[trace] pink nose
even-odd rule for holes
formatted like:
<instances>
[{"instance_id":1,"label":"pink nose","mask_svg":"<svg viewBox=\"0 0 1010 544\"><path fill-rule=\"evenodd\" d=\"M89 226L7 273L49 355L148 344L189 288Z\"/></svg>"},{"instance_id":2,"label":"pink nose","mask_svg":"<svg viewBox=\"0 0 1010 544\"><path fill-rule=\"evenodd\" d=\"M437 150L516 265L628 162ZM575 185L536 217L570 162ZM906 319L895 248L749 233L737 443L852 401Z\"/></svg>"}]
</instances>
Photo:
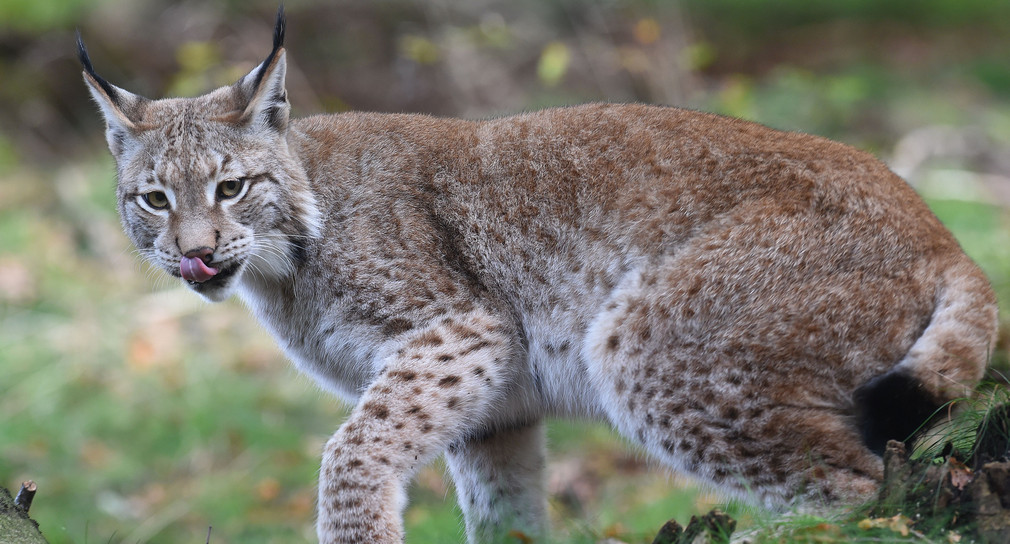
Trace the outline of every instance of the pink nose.
<instances>
[{"instance_id":1,"label":"pink nose","mask_svg":"<svg viewBox=\"0 0 1010 544\"><path fill-rule=\"evenodd\" d=\"M210 279L219 272L219 270L208 266L206 262L211 260L214 251L210 248L205 247L187 252L180 262L180 272L183 279L193 282L202 283Z\"/></svg>"}]
</instances>

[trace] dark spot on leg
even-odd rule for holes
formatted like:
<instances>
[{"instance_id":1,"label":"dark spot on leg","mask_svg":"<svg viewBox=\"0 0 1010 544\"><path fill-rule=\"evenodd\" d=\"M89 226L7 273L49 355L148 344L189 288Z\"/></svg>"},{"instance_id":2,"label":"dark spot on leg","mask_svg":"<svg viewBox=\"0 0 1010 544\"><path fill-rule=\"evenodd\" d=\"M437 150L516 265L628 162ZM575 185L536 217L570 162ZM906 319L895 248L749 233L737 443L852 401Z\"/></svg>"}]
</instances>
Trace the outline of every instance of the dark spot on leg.
<instances>
[{"instance_id":1,"label":"dark spot on leg","mask_svg":"<svg viewBox=\"0 0 1010 544\"><path fill-rule=\"evenodd\" d=\"M608 338L607 346L610 351L615 351L619 347L620 341L618 335L613 335Z\"/></svg>"},{"instance_id":2,"label":"dark spot on leg","mask_svg":"<svg viewBox=\"0 0 1010 544\"><path fill-rule=\"evenodd\" d=\"M449 327L450 331L460 339L477 339L481 338L481 334L470 328L457 323L452 323Z\"/></svg>"},{"instance_id":3,"label":"dark spot on leg","mask_svg":"<svg viewBox=\"0 0 1010 544\"><path fill-rule=\"evenodd\" d=\"M474 352L492 345L492 343L487 341L480 341L459 353L460 356L464 356Z\"/></svg>"},{"instance_id":4,"label":"dark spot on leg","mask_svg":"<svg viewBox=\"0 0 1010 544\"><path fill-rule=\"evenodd\" d=\"M386 322L383 328L383 334L387 337L391 337L411 330L414 326L413 322L402 318L393 318Z\"/></svg>"},{"instance_id":5,"label":"dark spot on leg","mask_svg":"<svg viewBox=\"0 0 1010 544\"><path fill-rule=\"evenodd\" d=\"M433 331L428 331L420 335L410 342L410 346L422 347L425 346L438 346L444 343L443 338L437 333Z\"/></svg>"},{"instance_id":6,"label":"dark spot on leg","mask_svg":"<svg viewBox=\"0 0 1010 544\"><path fill-rule=\"evenodd\" d=\"M410 381L416 378L416 373L411 371L391 371L388 375L392 378L398 379L404 381Z\"/></svg>"},{"instance_id":7,"label":"dark spot on leg","mask_svg":"<svg viewBox=\"0 0 1010 544\"><path fill-rule=\"evenodd\" d=\"M446 406L448 407L446 408L452 409L456 408L460 401L459 397L451 397L447 402Z\"/></svg>"},{"instance_id":8,"label":"dark spot on leg","mask_svg":"<svg viewBox=\"0 0 1010 544\"><path fill-rule=\"evenodd\" d=\"M722 414L723 418L731 420L736 420L739 416L739 411L736 407L732 406L727 406L729 407L725 407Z\"/></svg>"},{"instance_id":9,"label":"dark spot on leg","mask_svg":"<svg viewBox=\"0 0 1010 544\"><path fill-rule=\"evenodd\" d=\"M454 356L449 354L442 354L437 357L437 361L444 362L449 361L454 359Z\"/></svg>"},{"instance_id":10,"label":"dark spot on leg","mask_svg":"<svg viewBox=\"0 0 1010 544\"><path fill-rule=\"evenodd\" d=\"M363 410L373 416L379 419L386 419L389 413L387 406L377 403L373 401L369 401L362 406Z\"/></svg>"},{"instance_id":11,"label":"dark spot on leg","mask_svg":"<svg viewBox=\"0 0 1010 544\"><path fill-rule=\"evenodd\" d=\"M455 375L450 375L443 378L438 382L438 386L443 387L447 387L452 386L460 382L461 378Z\"/></svg>"}]
</instances>

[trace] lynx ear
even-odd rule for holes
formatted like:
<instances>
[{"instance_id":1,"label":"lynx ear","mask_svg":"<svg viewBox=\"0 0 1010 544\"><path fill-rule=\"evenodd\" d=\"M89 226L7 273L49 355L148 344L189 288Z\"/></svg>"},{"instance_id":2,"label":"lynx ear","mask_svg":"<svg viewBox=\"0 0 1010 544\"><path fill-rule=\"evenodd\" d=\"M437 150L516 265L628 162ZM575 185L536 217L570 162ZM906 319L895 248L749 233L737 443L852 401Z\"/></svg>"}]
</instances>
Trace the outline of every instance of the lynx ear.
<instances>
[{"instance_id":1,"label":"lynx ear","mask_svg":"<svg viewBox=\"0 0 1010 544\"><path fill-rule=\"evenodd\" d=\"M142 109L149 99L128 92L111 84L95 72L82 39L78 31L77 37L78 57L84 69L83 76L93 98L100 108L105 119L107 127L106 136L110 150L114 156L119 157L128 143L133 140L136 133L139 129L139 121Z\"/></svg>"},{"instance_id":2,"label":"lynx ear","mask_svg":"<svg viewBox=\"0 0 1010 544\"><path fill-rule=\"evenodd\" d=\"M273 39L273 49L267 58L258 66L235 84L237 92L245 102L238 120L240 123L260 125L283 133L287 127L290 107L287 98L285 83L286 68L285 53L283 46L286 21L282 5L278 10Z\"/></svg>"}]
</instances>

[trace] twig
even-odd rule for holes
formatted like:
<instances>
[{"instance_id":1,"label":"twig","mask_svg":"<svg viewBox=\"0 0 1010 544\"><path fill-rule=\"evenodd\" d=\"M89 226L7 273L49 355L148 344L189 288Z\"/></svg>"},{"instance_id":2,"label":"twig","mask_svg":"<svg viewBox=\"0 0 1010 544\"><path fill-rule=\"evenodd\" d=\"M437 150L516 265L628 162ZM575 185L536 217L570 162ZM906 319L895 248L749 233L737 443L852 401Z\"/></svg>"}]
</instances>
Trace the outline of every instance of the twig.
<instances>
[{"instance_id":1,"label":"twig","mask_svg":"<svg viewBox=\"0 0 1010 544\"><path fill-rule=\"evenodd\" d=\"M29 511L32 502L37 490L37 486L34 481L29 480L22 483L22 486L15 499L15 504L26 513Z\"/></svg>"}]
</instances>

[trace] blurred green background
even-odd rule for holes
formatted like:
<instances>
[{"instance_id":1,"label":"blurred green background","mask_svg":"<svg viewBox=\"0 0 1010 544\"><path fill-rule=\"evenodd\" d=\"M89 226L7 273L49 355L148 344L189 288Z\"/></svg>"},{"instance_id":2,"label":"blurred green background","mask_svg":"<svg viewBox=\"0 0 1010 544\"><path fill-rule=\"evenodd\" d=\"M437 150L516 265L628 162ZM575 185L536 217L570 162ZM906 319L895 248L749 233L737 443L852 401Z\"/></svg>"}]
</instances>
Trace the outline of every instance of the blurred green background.
<instances>
[{"instance_id":1,"label":"blurred green background","mask_svg":"<svg viewBox=\"0 0 1010 544\"><path fill-rule=\"evenodd\" d=\"M1 0L0 5L0 484L13 489L29 477L40 484L33 512L51 543L204 542L212 525L211 543L313 540L314 485L321 446L342 420L346 409L295 373L237 301L209 306L140 261L120 231L115 211L113 164L104 146L102 119L88 98L73 52L73 29L81 29L99 73L118 85L146 96L193 95L237 79L268 53L276 2L195 2L83 0ZM989 275L1000 294L1003 326L995 364L1006 369L1010 294L1010 6L1005 0L851 0L824 2L801 0L612 0L348 1L288 0L289 95L296 115L353 109L479 117L592 100L653 102L709 110L842 140L878 154L915 186ZM628 542L647 542L668 517L686 518L722 500L657 467L599 425L556 423L550 428L550 504L559 542L593 542L610 535ZM459 542L460 515L439 463L419 475L406 516L409 542Z\"/></svg>"}]
</instances>

